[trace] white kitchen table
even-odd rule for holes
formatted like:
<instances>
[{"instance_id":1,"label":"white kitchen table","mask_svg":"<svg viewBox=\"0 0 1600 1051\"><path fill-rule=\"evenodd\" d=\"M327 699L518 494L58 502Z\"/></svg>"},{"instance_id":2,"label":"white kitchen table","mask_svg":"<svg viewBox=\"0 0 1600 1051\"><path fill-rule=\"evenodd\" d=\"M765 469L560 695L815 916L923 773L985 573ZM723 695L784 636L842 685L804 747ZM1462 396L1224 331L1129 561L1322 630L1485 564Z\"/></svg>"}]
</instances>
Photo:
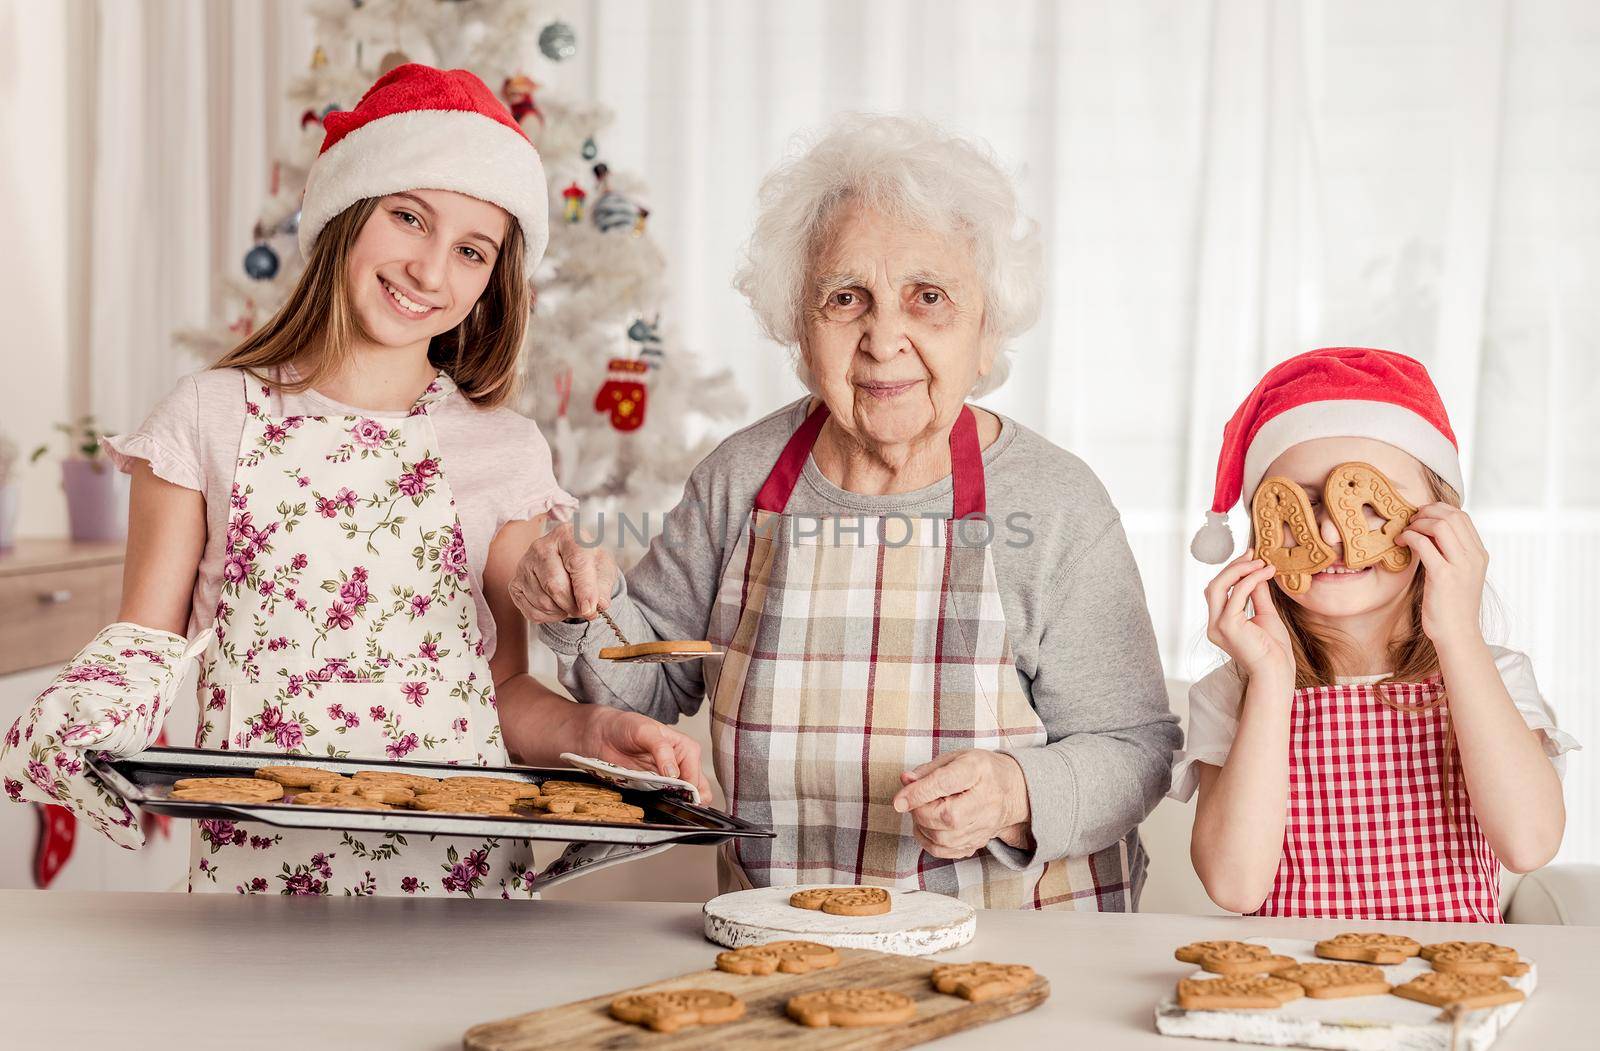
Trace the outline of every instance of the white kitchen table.
<instances>
[{"instance_id":1,"label":"white kitchen table","mask_svg":"<svg viewBox=\"0 0 1600 1051\"><path fill-rule=\"evenodd\" d=\"M702 938L700 908L690 904L418 899L307 899L147 893L0 891L0 1048L98 1047L129 1051L182 1048L453 1050L471 1025L710 967L715 948ZM1171 958L1175 946L1196 939L1278 936L1312 938L1355 929L1396 929L1425 941L1488 937L1516 947L1539 965L1538 989L1496 1046L1497 1051L1600 1047L1593 1014L1600 991L1600 928L1277 920L1165 915L981 912L975 941L938 959L1028 963L1050 979L1052 996L1032 1012L945 1039L940 1048L1168 1049L1240 1046L1160 1037L1154 1030L1153 1007L1188 969Z\"/></svg>"}]
</instances>

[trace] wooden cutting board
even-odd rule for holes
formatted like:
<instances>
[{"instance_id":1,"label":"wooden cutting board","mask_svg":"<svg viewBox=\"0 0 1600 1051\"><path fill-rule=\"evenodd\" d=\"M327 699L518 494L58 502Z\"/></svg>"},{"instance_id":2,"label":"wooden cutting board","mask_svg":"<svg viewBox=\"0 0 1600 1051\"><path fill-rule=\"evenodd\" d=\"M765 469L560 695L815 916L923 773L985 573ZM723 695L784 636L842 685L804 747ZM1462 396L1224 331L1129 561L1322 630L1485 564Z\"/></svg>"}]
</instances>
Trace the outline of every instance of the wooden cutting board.
<instances>
[{"instance_id":1,"label":"wooden cutting board","mask_svg":"<svg viewBox=\"0 0 1600 1051\"><path fill-rule=\"evenodd\" d=\"M1042 975L1019 993L979 1003L936 992L929 981L934 961L858 949L840 949L840 966L803 975L742 976L711 969L478 1026L467 1031L463 1043L466 1051L532 1051L543 1048L644 1048L679 1051L709 1047L764 1047L769 1045L813 1049L889 1049L909 1047L1030 1010L1049 997L1049 983ZM668 1035L614 1020L607 1011L612 1000L623 994L701 987L730 992L744 1000L747 1010L741 1019L724 1025L689 1027ZM883 988L901 992L916 1001L917 1013L911 1021L896 1025L856 1028L810 1028L790 1020L784 1010L789 998L802 993L849 986Z\"/></svg>"}]
</instances>

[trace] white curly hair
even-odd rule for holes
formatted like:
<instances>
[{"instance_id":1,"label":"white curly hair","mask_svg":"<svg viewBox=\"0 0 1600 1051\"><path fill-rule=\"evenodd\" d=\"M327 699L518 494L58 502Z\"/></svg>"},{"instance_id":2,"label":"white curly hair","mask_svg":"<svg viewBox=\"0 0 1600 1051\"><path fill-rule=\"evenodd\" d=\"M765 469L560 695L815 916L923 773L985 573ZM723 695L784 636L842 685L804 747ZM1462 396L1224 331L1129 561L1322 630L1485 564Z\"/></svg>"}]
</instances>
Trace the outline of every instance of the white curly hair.
<instances>
[{"instance_id":1,"label":"white curly hair","mask_svg":"<svg viewBox=\"0 0 1600 1051\"><path fill-rule=\"evenodd\" d=\"M733 284L749 301L766 335L790 349L798 375L809 389L816 386L799 351L813 257L841 204L856 201L887 217L948 234L960 234L968 243L985 292L984 333L996 339L993 367L971 392L978 397L1001 386L1009 370L1009 342L1032 326L1040 313L1043 287L1043 252L1035 224L1020 215L1012 180L986 145L952 135L930 121L902 116L849 113L768 174L760 187L758 216Z\"/></svg>"}]
</instances>

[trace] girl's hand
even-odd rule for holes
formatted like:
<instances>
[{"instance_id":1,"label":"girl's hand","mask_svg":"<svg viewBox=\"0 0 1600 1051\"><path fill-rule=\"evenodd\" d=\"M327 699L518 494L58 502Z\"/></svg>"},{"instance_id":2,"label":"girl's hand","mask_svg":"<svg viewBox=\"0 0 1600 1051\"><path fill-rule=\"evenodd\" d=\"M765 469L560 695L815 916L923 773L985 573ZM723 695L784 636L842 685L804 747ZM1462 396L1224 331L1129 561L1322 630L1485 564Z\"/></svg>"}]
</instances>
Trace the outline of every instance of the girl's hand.
<instances>
[{"instance_id":1,"label":"girl's hand","mask_svg":"<svg viewBox=\"0 0 1600 1051\"><path fill-rule=\"evenodd\" d=\"M1461 509L1439 501L1421 508L1395 542L1413 552L1426 571L1422 609L1422 627L1427 637L1440 647L1482 641L1480 612L1489 554L1469 516Z\"/></svg>"},{"instance_id":2,"label":"girl's hand","mask_svg":"<svg viewBox=\"0 0 1600 1051\"><path fill-rule=\"evenodd\" d=\"M543 624L571 618L594 619L598 610L606 609L618 578L618 570L609 552L602 547L588 548L578 543L572 523L563 523L533 542L523 555L508 590L519 611L532 623Z\"/></svg>"},{"instance_id":3,"label":"girl's hand","mask_svg":"<svg viewBox=\"0 0 1600 1051\"><path fill-rule=\"evenodd\" d=\"M942 754L937 759L900 774L903 786L891 802L895 811L911 814L915 839L926 853L939 858L956 859L974 856L996 837L1019 849L1028 849L1032 823L1026 784L1019 763L1007 754L981 749L970 749Z\"/></svg>"},{"instance_id":4,"label":"girl's hand","mask_svg":"<svg viewBox=\"0 0 1600 1051\"><path fill-rule=\"evenodd\" d=\"M694 783L704 796L710 794L710 784L703 772L699 742L642 714L599 706L585 705L587 720L580 738L580 749L584 755L635 770L650 770Z\"/></svg>"},{"instance_id":5,"label":"girl's hand","mask_svg":"<svg viewBox=\"0 0 1600 1051\"><path fill-rule=\"evenodd\" d=\"M1267 585L1276 572L1274 567L1255 557L1253 547L1222 570L1205 589L1208 611L1207 638L1236 661L1251 678L1267 677L1291 688L1295 680L1295 664L1287 629L1276 611ZM1253 616L1245 616L1246 600L1253 606Z\"/></svg>"}]
</instances>

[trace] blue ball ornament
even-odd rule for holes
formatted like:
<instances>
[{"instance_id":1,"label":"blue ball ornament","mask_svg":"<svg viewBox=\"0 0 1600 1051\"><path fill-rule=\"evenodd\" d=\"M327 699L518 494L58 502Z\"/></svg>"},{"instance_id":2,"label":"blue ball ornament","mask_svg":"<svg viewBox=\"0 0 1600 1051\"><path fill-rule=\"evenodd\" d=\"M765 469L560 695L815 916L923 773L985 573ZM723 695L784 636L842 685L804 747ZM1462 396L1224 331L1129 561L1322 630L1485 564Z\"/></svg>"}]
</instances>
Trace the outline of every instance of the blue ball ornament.
<instances>
[{"instance_id":1,"label":"blue ball ornament","mask_svg":"<svg viewBox=\"0 0 1600 1051\"><path fill-rule=\"evenodd\" d=\"M246 255L243 264L247 276L254 280L269 280L278 274L280 263L278 255L269 245L263 243L255 245Z\"/></svg>"}]
</instances>

